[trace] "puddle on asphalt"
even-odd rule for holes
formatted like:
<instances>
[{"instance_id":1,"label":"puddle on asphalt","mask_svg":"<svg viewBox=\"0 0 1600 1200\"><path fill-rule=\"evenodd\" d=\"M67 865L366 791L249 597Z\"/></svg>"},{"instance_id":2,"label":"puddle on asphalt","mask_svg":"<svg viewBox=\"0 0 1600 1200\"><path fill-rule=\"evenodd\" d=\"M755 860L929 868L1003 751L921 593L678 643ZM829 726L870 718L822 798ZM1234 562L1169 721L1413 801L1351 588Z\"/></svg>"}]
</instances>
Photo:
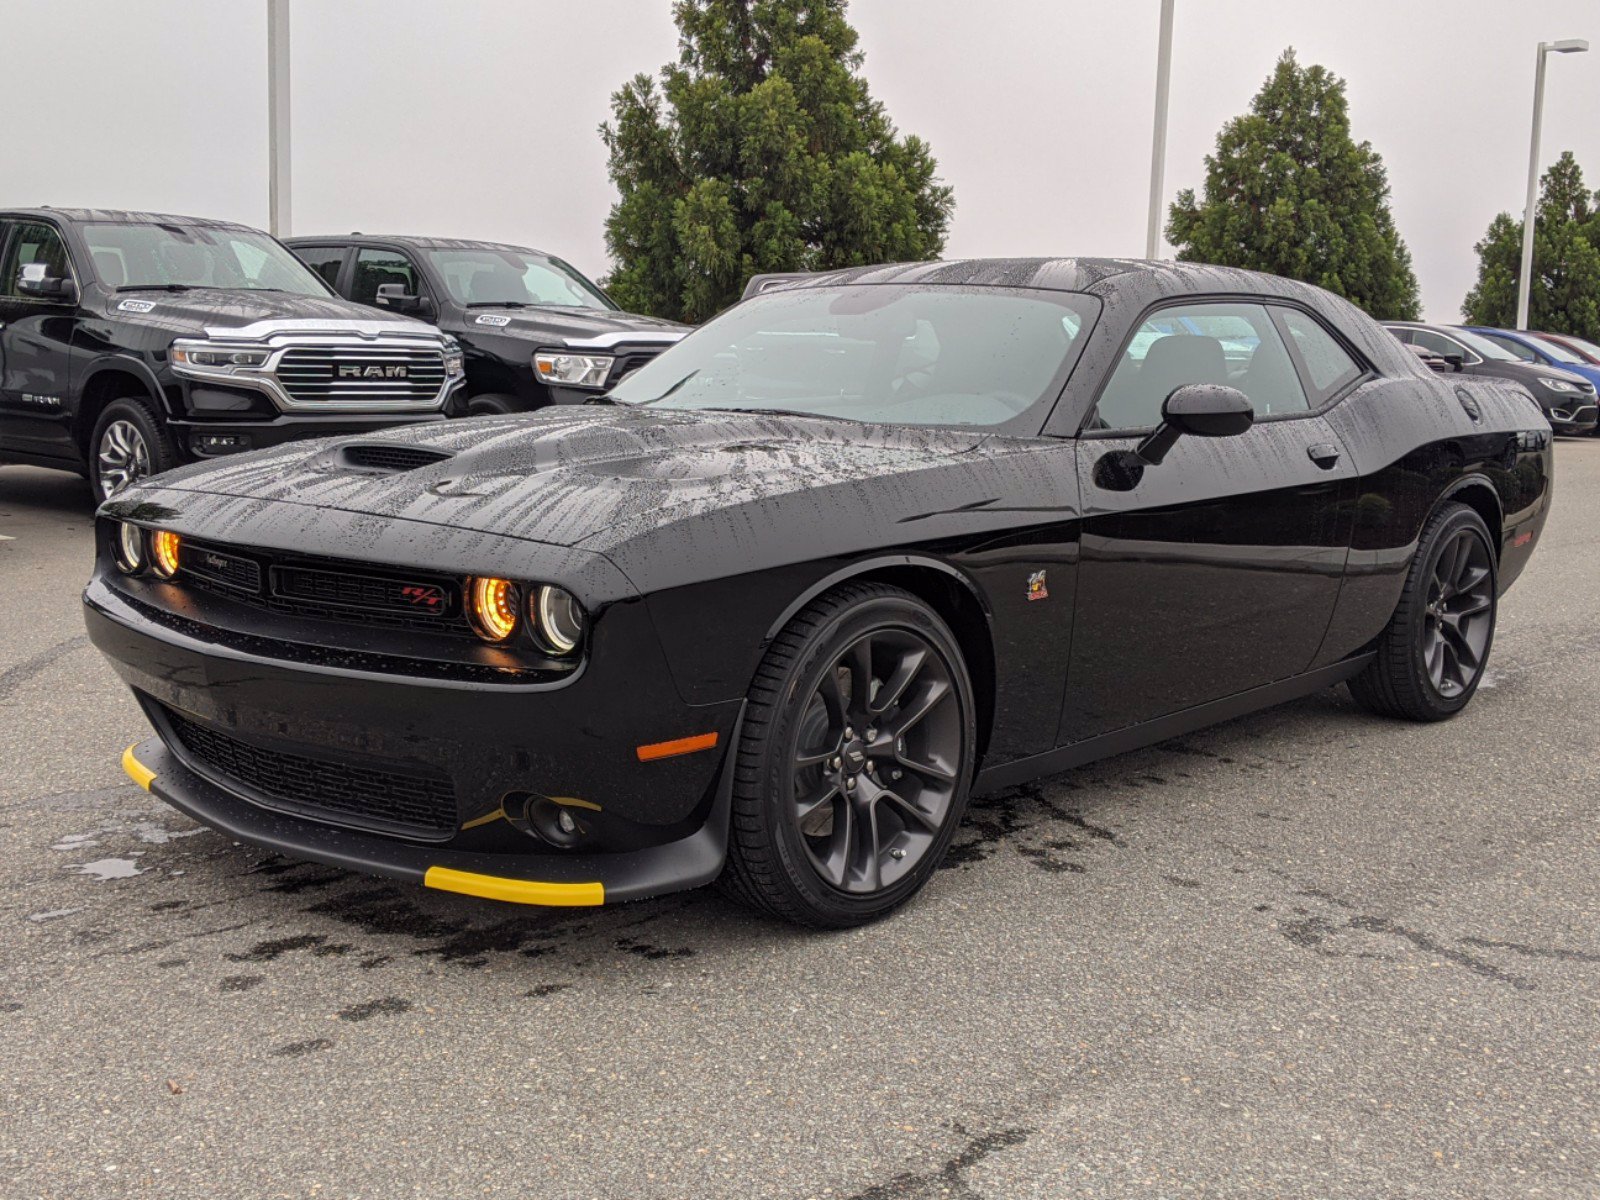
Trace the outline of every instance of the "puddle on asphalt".
<instances>
[{"instance_id":1,"label":"puddle on asphalt","mask_svg":"<svg viewBox=\"0 0 1600 1200\"><path fill-rule=\"evenodd\" d=\"M144 873L145 869L138 866L135 859L141 856L137 851L132 857L120 858L107 858L80 864L68 864L66 870L92 877L102 882L114 879L130 878Z\"/></svg>"}]
</instances>

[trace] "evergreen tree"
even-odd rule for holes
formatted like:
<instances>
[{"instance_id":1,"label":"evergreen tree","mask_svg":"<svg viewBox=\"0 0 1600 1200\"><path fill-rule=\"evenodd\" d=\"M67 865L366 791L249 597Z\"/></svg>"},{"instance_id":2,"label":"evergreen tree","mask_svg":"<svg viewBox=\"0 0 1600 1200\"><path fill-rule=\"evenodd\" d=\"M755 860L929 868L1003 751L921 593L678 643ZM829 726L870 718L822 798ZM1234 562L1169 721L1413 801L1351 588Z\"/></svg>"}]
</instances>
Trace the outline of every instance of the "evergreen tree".
<instances>
[{"instance_id":1,"label":"evergreen tree","mask_svg":"<svg viewBox=\"0 0 1600 1200\"><path fill-rule=\"evenodd\" d=\"M953 202L951 189L938 181L931 149L915 136L901 137L865 84L856 33L846 19L847 0L677 0L673 11L679 30L680 60L663 68L660 86L641 73L612 95L612 120L601 127L612 179L620 194L606 221L606 242L615 265L607 286L624 308L682 320L701 321L737 300L750 275L764 271L817 270L878 262L933 259L942 249Z\"/></svg>"},{"instance_id":2,"label":"evergreen tree","mask_svg":"<svg viewBox=\"0 0 1600 1200\"><path fill-rule=\"evenodd\" d=\"M1594 340L1600 337L1600 192L1589 193L1573 153L1567 152L1543 175L1534 238L1534 260L1529 302L1529 328L1555 333L1566 333ZM1463 302L1462 314L1470 323L1507 328L1515 327L1523 224L1504 211L1493 219L1483 239L1474 246L1479 257L1478 280Z\"/></svg>"},{"instance_id":3,"label":"evergreen tree","mask_svg":"<svg viewBox=\"0 0 1600 1200\"><path fill-rule=\"evenodd\" d=\"M1271 77L1253 99L1249 112L1228 122L1219 133L1215 153L1207 157L1203 201L1185 188L1171 207L1167 233L1181 260L1250 268L1310 282L1350 299L1379 319L1414 319L1419 311L1417 285L1406 246L1396 230L1388 204L1389 188L1382 160L1369 143L1352 140L1344 82L1319 65L1300 67L1291 48L1281 56Z\"/></svg>"}]
</instances>

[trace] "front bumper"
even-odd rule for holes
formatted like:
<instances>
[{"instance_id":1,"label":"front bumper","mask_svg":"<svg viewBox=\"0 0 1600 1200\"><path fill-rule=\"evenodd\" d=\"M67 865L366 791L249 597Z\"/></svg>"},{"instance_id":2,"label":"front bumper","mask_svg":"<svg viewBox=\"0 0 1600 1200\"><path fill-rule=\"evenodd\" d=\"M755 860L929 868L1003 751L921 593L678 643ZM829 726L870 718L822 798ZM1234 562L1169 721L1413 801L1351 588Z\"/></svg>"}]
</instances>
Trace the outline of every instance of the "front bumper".
<instances>
[{"instance_id":1,"label":"front bumper","mask_svg":"<svg viewBox=\"0 0 1600 1200\"><path fill-rule=\"evenodd\" d=\"M169 419L168 424L186 457L200 459L273 447L289 442L327 436L363 435L405 425L440 422L447 419L447 411L405 413L315 415L281 414L271 417L219 420L197 419L193 417Z\"/></svg>"},{"instance_id":2,"label":"front bumper","mask_svg":"<svg viewBox=\"0 0 1600 1200\"><path fill-rule=\"evenodd\" d=\"M1577 401L1569 405L1544 406L1544 414L1554 433L1561 436L1584 436L1595 432L1600 413L1593 399Z\"/></svg>"},{"instance_id":3,"label":"front bumper","mask_svg":"<svg viewBox=\"0 0 1600 1200\"><path fill-rule=\"evenodd\" d=\"M582 668L561 682L480 682L393 672L372 657L286 646L157 610L96 577L84 594L89 636L130 688L160 735L135 747L125 761L130 773L164 801L232 837L306 859L481 896L531 903L597 903L632 899L703 885L719 873L727 844L727 748L735 744L742 701L690 706L678 696L642 604L614 605L597 622L594 649ZM426 775L438 781L430 827L396 821L391 797ZM535 807L552 804L575 815L581 834L564 845L539 835ZM711 742L705 749L655 760L640 749L695 734Z\"/></svg>"}]
</instances>

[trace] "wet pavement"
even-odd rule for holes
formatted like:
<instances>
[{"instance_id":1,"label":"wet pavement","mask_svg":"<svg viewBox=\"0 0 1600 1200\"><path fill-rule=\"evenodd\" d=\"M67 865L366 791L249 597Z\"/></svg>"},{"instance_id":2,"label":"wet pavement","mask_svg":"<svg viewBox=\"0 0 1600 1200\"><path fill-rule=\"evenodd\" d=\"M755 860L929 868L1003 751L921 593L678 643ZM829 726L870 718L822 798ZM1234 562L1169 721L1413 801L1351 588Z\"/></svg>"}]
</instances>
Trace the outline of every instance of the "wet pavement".
<instances>
[{"instance_id":1,"label":"wet pavement","mask_svg":"<svg viewBox=\"0 0 1600 1200\"><path fill-rule=\"evenodd\" d=\"M1466 715L1427 729L1368 718L1337 691L976 802L949 862L920 900L886 923L841 935L806 934L748 914L708 891L613 909L529 911L398 886L242 848L166 809L122 776L118 756L146 730L135 706L84 638L76 600L89 560L89 494L80 480L25 468L0 468L0 643L0 1196L11 1197L237 1197L972 1198L1095 1196L1590 1197L1600 1193L1600 678L1600 441L1560 443L1556 509L1531 567L1503 604L1489 682Z\"/></svg>"}]
</instances>

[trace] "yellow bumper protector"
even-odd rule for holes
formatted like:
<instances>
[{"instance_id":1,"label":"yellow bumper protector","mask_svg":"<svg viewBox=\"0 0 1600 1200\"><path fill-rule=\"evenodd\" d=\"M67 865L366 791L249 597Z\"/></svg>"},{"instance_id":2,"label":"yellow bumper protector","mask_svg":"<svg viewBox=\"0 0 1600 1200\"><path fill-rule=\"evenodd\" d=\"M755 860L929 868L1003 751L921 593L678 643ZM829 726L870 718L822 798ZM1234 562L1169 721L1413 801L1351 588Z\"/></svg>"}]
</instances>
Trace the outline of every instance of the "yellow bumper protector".
<instances>
[{"instance_id":1,"label":"yellow bumper protector","mask_svg":"<svg viewBox=\"0 0 1600 1200\"><path fill-rule=\"evenodd\" d=\"M130 745L125 751L121 759L122 766L127 775L144 790L149 791L152 781L156 778L155 773L138 760L134 753L136 746Z\"/></svg>"},{"instance_id":2,"label":"yellow bumper protector","mask_svg":"<svg viewBox=\"0 0 1600 1200\"><path fill-rule=\"evenodd\" d=\"M462 871L434 865L426 870L423 884L429 888L507 902L548 906L595 906L604 904L604 886L601 882L566 883L520 880Z\"/></svg>"}]
</instances>

